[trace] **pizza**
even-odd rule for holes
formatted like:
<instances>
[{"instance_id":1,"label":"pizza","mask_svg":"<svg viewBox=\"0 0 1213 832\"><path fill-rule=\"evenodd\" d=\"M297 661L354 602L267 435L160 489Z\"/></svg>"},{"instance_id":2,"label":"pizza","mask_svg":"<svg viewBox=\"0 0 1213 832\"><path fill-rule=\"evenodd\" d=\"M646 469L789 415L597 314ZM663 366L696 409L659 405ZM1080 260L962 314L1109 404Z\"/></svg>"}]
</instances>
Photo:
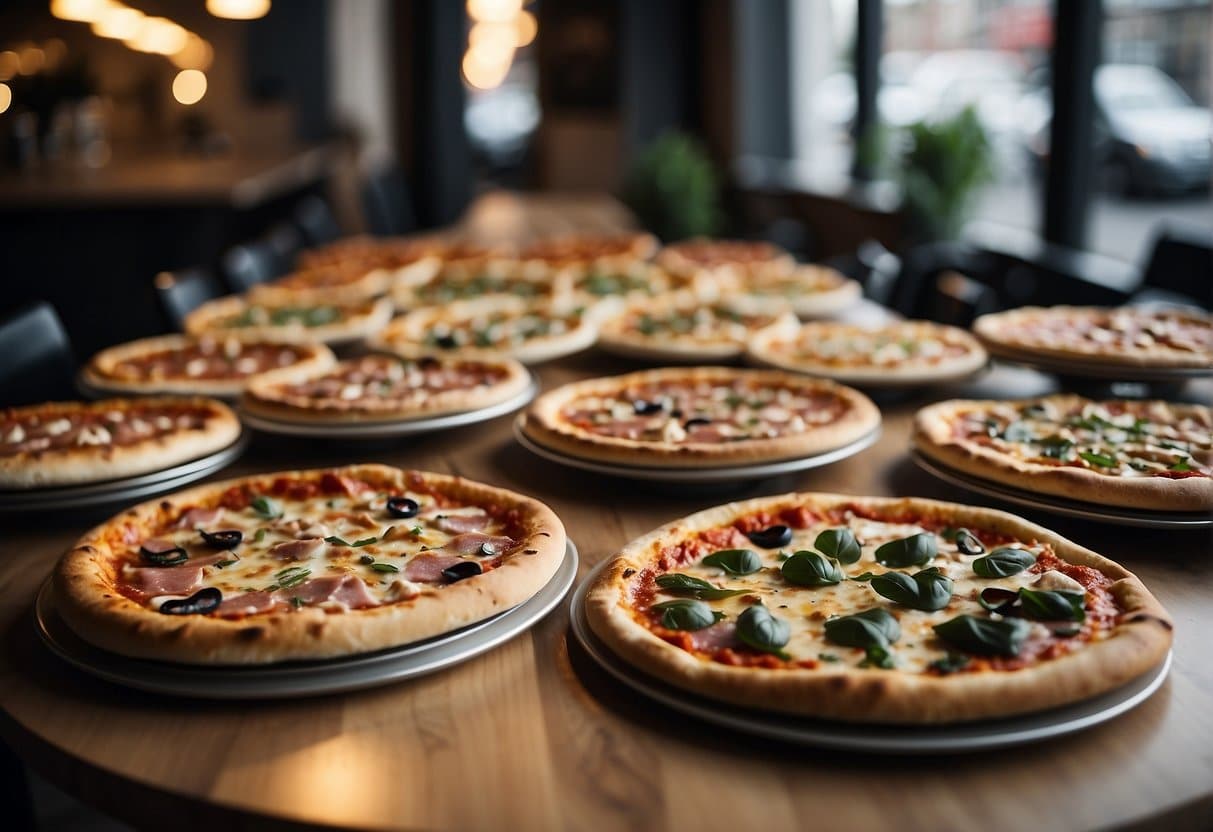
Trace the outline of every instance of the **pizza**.
<instances>
[{"instance_id":1,"label":"pizza","mask_svg":"<svg viewBox=\"0 0 1213 832\"><path fill-rule=\"evenodd\" d=\"M444 267L427 281L398 283L392 290L392 300L397 309L407 311L425 307L445 305L457 301L490 300L500 298L532 301L566 298L571 290L568 278L562 275L551 275L524 271L518 262L503 260L486 260L473 266L464 265Z\"/></svg>"},{"instance_id":2,"label":"pizza","mask_svg":"<svg viewBox=\"0 0 1213 832\"><path fill-rule=\"evenodd\" d=\"M217 336L231 334L246 338L259 338L296 343L305 342L340 343L367 338L382 329L392 317L392 303L386 298L364 300L352 303L326 302L260 301L240 296L229 296L202 304L185 318L185 331L192 335L213 334Z\"/></svg>"},{"instance_id":3,"label":"pizza","mask_svg":"<svg viewBox=\"0 0 1213 832\"><path fill-rule=\"evenodd\" d=\"M703 238L694 238L662 247L655 259L656 263L674 273L683 274L705 271L727 281L762 274L785 274L793 270L796 264L794 258L785 250L771 243L750 241Z\"/></svg>"},{"instance_id":4,"label":"pizza","mask_svg":"<svg viewBox=\"0 0 1213 832\"><path fill-rule=\"evenodd\" d=\"M730 503L672 522L628 544L589 586L584 609L593 632L627 663L689 692L742 706L813 718L870 723L947 723L1013 716L1068 704L1110 691L1153 669L1165 658L1172 640L1172 620L1139 580L1122 567L1039 526L1001 511L914 498L878 498L799 493Z\"/></svg>"},{"instance_id":5,"label":"pizza","mask_svg":"<svg viewBox=\"0 0 1213 832\"><path fill-rule=\"evenodd\" d=\"M492 357L509 357L527 364L538 363L574 353L589 347L596 338L601 308L540 301L530 302L515 298L487 298L481 300L457 302L442 306L425 307L397 318L374 339L373 346L390 351L449 353L465 356Z\"/></svg>"},{"instance_id":6,"label":"pizza","mask_svg":"<svg viewBox=\"0 0 1213 832\"><path fill-rule=\"evenodd\" d=\"M630 464L669 467L703 467L796 458L833 450L868 435L880 425L880 414L873 402L857 391L830 382L777 371L746 370L723 367L664 368L572 383L543 394L519 421L523 432L538 444L580 457Z\"/></svg>"},{"instance_id":7,"label":"pizza","mask_svg":"<svg viewBox=\"0 0 1213 832\"><path fill-rule=\"evenodd\" d=\"M530 385L530 375L520 363L507 359L465 359L454 356L373 354L347 360L301 377L258 379L249 384L241 404L245 412L278 420L302 422L360 422L393 421L482 409L518 396Z\"/></svg>"},{"instance_id":8,"label":"pizza","mask_svg":"<svg viewBox=\"0 0 1213 832\"><path fill-rule=\"evenodd\" d=\"M626 269L636 263L650 260L658 250L659 243L653 235L646 233L622 233L618 234L580 234L542 239L522 248L518 255L519 260L541 264L548 269L597 266L606 269Z\"/></svg>"},{"instance_id":9,"label":"pizza","mask_svg":"<svg viewBox=\"0 0 1213 832\"><path fill-rule=\"evenodd\" d=\"M601 263L584 266L568 267L560 273L568 282L568 287L575 298L590 303L606 299L621 299L627 301L644 301L671 296L687 296L703 301L716 300L720 293L716 283L701 272L682 275L671 273L650 263L638 262L614 265Z\"/></svg>"},{"instance_id":10,"label":"pizza","mask_svg":"<svg viewBox=\"0 0 1213 832\"><path fill-rule=\"evenodd\" d=\"M388 262L392 265L378 265L373 262L349 261L336 264L303 268L268 283L257 284L249 290L249 297L258 301L281 303L334 302L354 303L383 294L396 283L409 284L423 282L433 277L441 264L437 257L417 251L417 259L407 262Z\"/></svg>"},{"instance_id":11,"label":"pizza","mask_svg":"<svg viewBox=\"0 0 1213 832\"><path fill-rule=\"evenodd\" d=\"M619 314L606 320L600 330L599 343L603 349L622 356L650 361L687 362L692 363L735 360L743 355L751 338L765 331L789 333L795 330L798 321L790 309L746 310L731 302L706 303L684 295L658 299L652 302L633 302Z\"/></svg>"},{"instance_id":12,"label":"pizza","mask_svg":"<svg viewBox=\"0 0 1213 832\"><path fill-rule=\"evenodd\" d=\"M408 268L418 262L437 257L441 249L439 243L423 238L379 238L360 235L340 239L323 246L302 251L297 258L298 268L302 270L321 269L331 267L348 267L356 271L381 270L391 272Z\"/></svg>"},{"instance_id":13,"label":"pizza","mask_svg":"<svg viewBox=\"0 0 1213 832\"><path fill-rule=\"evenodd\" d=\"M241 426L232 410L221 402L207 397L161 397L115 398L88 402L52 402L0 410L0 488L17 489L81 484L116 479L162 470L222 449L232 444L240 436Z\"/></svg>"},{"instance_id":14,"label":"pizza","mask_svg":"<svg viewBox=\"0 0 1213 832\"><path fill-rule=\"evenodd\" d=\"M859 284L831 268L817 265L801 265L786 273L748 277L739 281L734 289L740 296L732 296L733 303L752 309L777 309L789 305L801 319L826 317L837 313L855 304L863 294Z\"/></svg>"},{"instance_id":15,"label":"pizza","mask_svg":"<svg viewBox=\"0 0 1213 832\"><path fill-rule=\"evenodd\" d=\"M749 357L760 364L830 378L847 383L876 386L912 385L956 380L973 374L987 363L987 353L972 335L957 328L925 321L902 321L875 328L832 322L808 322L793 331L776 331L757 334L749 344Z\"/></svg>"},{"instance_id":16,"label":"pizza","mask_svg":"<svg viewBox=\"0 0 1213 832\"><path fill-rule=\"evenodd\" d=\"M556 573L567 543L561 522L546 505L520 494L450 476L369 464L343 468L267 474L205 485L136 506L88 532L59 562L52 578L57 611L78 636L103 649L140 658L201 665L243 665L333 658L389 648L450 632L505 611L531 598Z\"/></svg>"},{"instance_id":17,"label":"pizza","mask_svg":"<svg viewBox=\"0 0 1213 832\"><path fill-rule=\"evenodd\" d=\"M1213 412L1206 406L1142 400L1093 401L1076 395L1057 395L1022 401L951 400L920 409L915 420L915 446L926 456L973 475L1030 491L1107 505L1168 511L1213 511Z\"/></svg>"},{"instance_id":18,"label":"pizza","mask_svg":"<svg viewBox=\"0 0 1213 832\"><path fill-rule=\"evenodd\" d=\"M250 380L270 373L279 378L288 378L327 368L336 361L328 347L315 343L292 344L266 340L251 340L233 336L203 335L199 336L167 335L142 339L106 349L94 356L82 372L82 380L90 389L117 393L197 394L215 396L238 396Z\"/></svg>"},{"instance_id":19,"label":"pizza","mask_svg":"<svg viewBox=\"0 0 1213 832\"><path fill-rule=\"evenodd\" d=\"M1111 365L1126 365L1139 367L1213 370L1213 316L1190 309L1164 309L1055 306L1047 308L1029 307L981 316L974 322L973 330L992 353L1009 358L1049 357Z\"/></svg>"}]
</instances>

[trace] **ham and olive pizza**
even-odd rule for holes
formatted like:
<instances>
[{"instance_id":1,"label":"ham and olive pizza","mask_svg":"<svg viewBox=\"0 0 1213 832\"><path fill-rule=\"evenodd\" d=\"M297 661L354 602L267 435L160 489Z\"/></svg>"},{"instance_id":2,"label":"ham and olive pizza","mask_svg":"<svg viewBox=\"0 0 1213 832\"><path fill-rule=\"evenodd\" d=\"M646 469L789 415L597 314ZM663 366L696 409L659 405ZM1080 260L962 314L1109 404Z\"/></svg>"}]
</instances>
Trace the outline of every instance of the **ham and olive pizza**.
<instances>
[{"instance_id":1,"label":"ham and olive pizza","mask_svg":"<svg viewBox=\"0 0 1213 832\"><path fill-rule=\"evenodd\" d=\"M691 692L741 705L809 717L871 723L947 723L1024 714L1093 697L1137 678L1162 662L1172 642L1172 624L1166 612L1136 577L1122 567L1043 528L1001 511L913 498L875 498L799 493L726 504L669 524L628 544L591 585L584 608L591 628L617 654L640 669Z\"/></svg>"},{"instance_id":2,"label":"ham and olive pizza","mask_svg":"<svg viewBox=\"0 0 1213 832\"><path fill-rule=\"evenodd\" d=\"M987 353L972 335L957 328L925 321L898 322L874 329L848 324L821 321L807 323L790 332L779 331L758 334L749 345L749 356L759 364L831 378L846 383L873 386L894 386L950 381L971 375L987 363Z\"/></svg>"},{"instance_id":3,"label":"ham and olive pizza","mask_svg":"<svg viewBox=\"0 0 1213 832\"><path fill-rule=\"evenodd\" d=\"M0 410L0 488L8 489L70 485L104 481L158 471L225 448L240 436L240 423L230 408L213 398L166 397L112 398L91 402L53 402Z\"/></svg>"},{"instance_id":4,"label":"ham and olive pizza","mask_svg":"<svg viewBox=\"0 0 1213 832\"><path fill-rule=\"evenodd\" d=\"M371 299L349 303L333 301L310 301L302 303L291 301L260 301L239 296L230 296L205 303L190 313L185 319L185 331L192 335L213 334L217 336L232 335L296 343L305 342L335 343L353 341L369 337L384 327L392 317L392 304L387 298Z\"/></svg>"},{"instance_id":5,"label":"ham and olive pizza","mask_svg":"<svg viewBox=\"0 0 1213 832\"><path fill-rule=\"evenodd\" d=\"M334 658L396 646L452 631L506 610L530 598L549 581L564 557L566 533L549 507L519 494L449 476L369 464L338 469L275 473L210 484L136 506L90 531L62 558L54 574L56 605L63 618L83 640L123 655L193 664L260 664L292 660Z\"/></svg>"},{"instance_id":6,"label":"ham and olive pizza","mask_svg":"<svg viewBox=\"0 0 1213 832\"><path fill-rule=\"evenodd\" d=\"M605 350L625 357L648 361L691 363L737 360L744 354L751 339L764 332L791 334L798 324L795 315L785 306L773 309L745 309L742 305L723 301L705 303L685 294L649 302L633 301L616 316L605 321L599 335L599 345Z\"/></svg>"},{"instance_id":7,"label":"ham and olive pizza","mask_svg":"<svg viewBox=\"0 0 1213 832\"><path fill-rule=\"evenodd\" d=\"M1113 308L1056 306L1047 308L1028 307L982 316L975 321L973 330L993 354L1013 359L1043 357L1109 365L1164 369L1202 369L1213 373L1213 315L1185 309L1151 309L1132 307Z\"/></svg>"},{"instance_id":8,"label":"ham and olive pizza","mask_svg":"<svg viewBox=\"0 0 1213 832\"><path fill-rule=\"evenodd\" d=\"M1140 400L1093 401L1076 395L1057 395L1030 400L1014 401L951 400L920 409L916 417L915 445L928 457L975 476L1035 492L1106 505L1167 511L1213 511L1213 414L1207 406Z\"/></svg>"},{"instance_id":9,"label":"ham and olive pizza","mask_svg":"<svg viewBox=\"0 0 1213 832\"><path fill-rule=\"evenodd\" d=\"M857 391L829 382L776 371L744 370L722 367L660 369L572 383L542 395L521 419L521 430L537 443L575 456L627 464L681 468L760 462L801 457L832 450L866 436L880 425L880 413L872 402Z\"/></svg>"},{"instance_id":10,"label":"ham and olive pizza","mask_svg":"<svg viewBox=\"0 0 1213 832\"><path fill-rule=\"evenodd\" d=\"M508 359L468 359L452 356L424 354L414 355L373 354L347 360L307 375L286 379L271 377L250 383L241 404L246 412L278 420L313 423L396 421L479 409L503 402L524 392L531 378L521 363Z\"/></svg>"},{"instance_id":11,"label":"ham and olive pizza","mask_svg":"<svg viewBox=\"0 0 1213 832\"><path fill-rule=\"evenodd\" d=\"M216 396L238 396L251 380L270 374L277 378L292 378L327 368L336 362L332 352L322 344L296 344L219 335L186 336L168 335L143 339L109 348L95 355L83 371L82 379L93 390L122 393L197 394Z\"/></svg>"}]
</instances>

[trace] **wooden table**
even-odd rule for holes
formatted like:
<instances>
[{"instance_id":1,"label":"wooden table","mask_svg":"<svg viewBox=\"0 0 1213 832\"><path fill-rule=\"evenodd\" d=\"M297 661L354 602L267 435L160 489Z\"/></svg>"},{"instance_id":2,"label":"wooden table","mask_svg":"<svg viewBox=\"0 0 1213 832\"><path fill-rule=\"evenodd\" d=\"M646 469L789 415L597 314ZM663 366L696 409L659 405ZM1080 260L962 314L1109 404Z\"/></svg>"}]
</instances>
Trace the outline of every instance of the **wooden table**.
<instances>
[{"instance_id":1,"label":"wooden table","mask_svg":"<svg viewBox=\"0 0 1213 832\"><path fill-rule=\"evenodd\" d=\"M765 741L702 724L646 701L606 676L571 641L563 606L528 633L469 663L421 679L360 693L311 699L233 704L160 698L101 683L60 663L40 648L30 621L31 598L58 556L94 518L69 513L6 524L0 568L0 735L36 770L86 801L134 824L196 828L306 824L366 828L634 829L874 828L1070 830L1117 826L1207 830L1213 818L1213 562L1209 534L1168 533L1038 518L1072 538L1120 560L1139 573L1173 614L1177 623L1174 670L1165 686L1147 703L1112 723L1069 738L986 754L928 759L836 754ZM332 445L261 438L229 474L369 460L455 473L537 495L556 509L581 549L583 574L629 540L670 519L724 500L718 497L649 491L558 467L530 455L511 440L509 416L491 422L388 446ZM809 488L860 494L911 494L985 502L940 484L915 469L904 454L911 415L920 400L885 405L884 435L878 444L843 463L763 483L745 495ZM544 386L619 369L619 364L590 353L539 369ZM981 392L1031 393L1039 378L998 372L984 380Z\"/></svg>"}]
</instances>

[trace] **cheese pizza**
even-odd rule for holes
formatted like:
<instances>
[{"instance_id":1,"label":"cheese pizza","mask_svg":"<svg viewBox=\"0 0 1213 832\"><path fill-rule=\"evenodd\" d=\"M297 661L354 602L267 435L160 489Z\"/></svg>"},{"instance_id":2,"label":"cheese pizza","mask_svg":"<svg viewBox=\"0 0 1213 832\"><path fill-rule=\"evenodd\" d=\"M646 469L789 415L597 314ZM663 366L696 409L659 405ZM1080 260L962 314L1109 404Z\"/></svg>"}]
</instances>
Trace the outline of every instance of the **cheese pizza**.
<instances>
[{"instance_id":1,"label":"cheese pizza","mask_svg":"<svg viewBox=\"0 0 1213 832\"><path fill-rule=\"evenodd\" d=\"M599 344L605 350L626 357L649 361L692 363L735 360L744 354L751 339L764 332L789 334L796 330L797 320L789 308L748 310L727 302L704 303L691 296L680 295L661 298L651 302L633 302L617 315L607 319L600 330Z\"/></svg>"}]
</instances>

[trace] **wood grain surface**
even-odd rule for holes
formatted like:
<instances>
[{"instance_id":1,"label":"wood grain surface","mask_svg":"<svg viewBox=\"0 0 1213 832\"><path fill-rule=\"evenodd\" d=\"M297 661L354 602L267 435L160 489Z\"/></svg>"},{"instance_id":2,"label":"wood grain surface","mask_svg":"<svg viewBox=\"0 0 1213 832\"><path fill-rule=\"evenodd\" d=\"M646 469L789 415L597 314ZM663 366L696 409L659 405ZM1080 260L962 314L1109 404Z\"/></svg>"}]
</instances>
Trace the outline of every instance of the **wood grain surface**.
<instances>
[{"instance_id":1,"label":"wood grain surface","mask_svg":"<svg viewBox=\"0 0 1213 832\"><path fill-rule=\"evenodd\" d=\"M0 582L0 735L39 772L107 812L141 826L260 828L297 825L384 829L780 829L959 828L1059 830L1125 827L1208 829L1213 818L1213 563L1209 533L1175 533L1097 525L1028 513L1030 517L1123 563L1141 575L1176 619L1175 663L1169 682L1147 703L1114 722L1072 737L990 754L918 758L841 754L764 741L703 724L644 700L605 675L572 642L564 605L529 632L478 659L425 678L364 692L310 699L243 703L188 701L141 694L94 680L47 655L34 636L29 610L35 592L57 558L97 516L62 512L4 521ZM884 403L884 434L878 445L835 465L722 494L686 493L587 475L535 458L511 439L510 418L392 444L329 443L258 436L248 454L220 476L369 460L457 474L534 494L556 508L582 552L582 575L629 540L666 521L734 497L797 490L923 496L995 504L944 485L915 469L905 455L911 415L917 406L946 394L1031 394L1043 385L1041 377L1001 368L969 387ZM632 368L591 352L538 369L544 386Z\"/></svg>"}]
</instances>

